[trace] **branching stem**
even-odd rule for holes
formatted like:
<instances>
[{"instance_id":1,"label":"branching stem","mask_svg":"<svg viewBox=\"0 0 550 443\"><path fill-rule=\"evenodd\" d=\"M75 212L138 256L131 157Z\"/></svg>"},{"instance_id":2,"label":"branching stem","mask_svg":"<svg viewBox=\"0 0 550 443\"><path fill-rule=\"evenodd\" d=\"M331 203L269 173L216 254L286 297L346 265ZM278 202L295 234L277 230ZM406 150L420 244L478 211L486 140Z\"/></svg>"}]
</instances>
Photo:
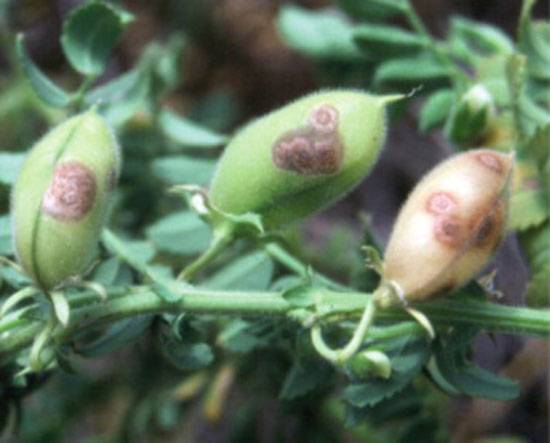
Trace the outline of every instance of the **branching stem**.
<instances>
[{"instance_id":1,"label":"branching stem","mask_svg":"<svg viewBox=\"0 0 550 443\"><path fill-rule=\"evenodd\" d=\"M54 331L54 341L59 343L70 341L77 333L88 328L115 322L125 318L147 314L180 313L243 316L278 316L290 319L295 308L283 296L281 292L222 291L197 288L182 289L180 299L175 302L168 302L159 297L147 286L109 288L108 302L100 302L95 294L90 291L77 296L68 297L71 311L71 318L66 328ZM436 328L446 326L477 326L489 332L503 332L544 337L550 337L550 312L522 307L511 307L480 300L448 300L420 303L415 306L428 316ZM22 318L20 311L13 311L0 321L0 361L14 356L16 352L30 345L38 332L44 328L44 320L40 316L40 306L24 306L25 314ZM344 314L360 316L372 298L371 294L359 292L342 292L320 289L316 297L318 311L323 313L325 317ZM401 321L411 318L402 308L377 309L376 318L382 323Z\"/></svg>"}]
</instances>

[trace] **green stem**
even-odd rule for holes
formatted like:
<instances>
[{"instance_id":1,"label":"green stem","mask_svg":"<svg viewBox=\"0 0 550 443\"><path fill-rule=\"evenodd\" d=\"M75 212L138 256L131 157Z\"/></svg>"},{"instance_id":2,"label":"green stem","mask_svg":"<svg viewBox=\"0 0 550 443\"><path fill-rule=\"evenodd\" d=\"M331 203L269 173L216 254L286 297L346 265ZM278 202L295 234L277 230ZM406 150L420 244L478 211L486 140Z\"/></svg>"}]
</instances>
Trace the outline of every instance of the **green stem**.
<instances>
[{"instance_id":1,"label":"green stem","mask_svg":"<svg viewBox=\"0 0 550 443\"><path fill-rule=\"evenodd\" d=\"M225 230L222 230L218 232L214 231L214 236L208 249L201 254L198 258L183 269L177 277L178 280L191 281L196 275L199 272L215 260L227 247L233 240L231 233Z\"/></svg>"},{"instance_id":2,"label":"green stem","mask_svg":"<svg viewBox=\"0 0 550 443\"><path fill-rule=\"evenodd\" d=\"M95 294L91 293L69 298L71 317L67 328L54 332L56 342L68 341L77 333L90 327L115 322L121 319L147 314L182 313L246 316L279 316L291 319L295 307L286 300L281 292L262 292L220 291L196 288L182 289L180 299L175 302L168 302L162 299L146 286L130 288L110 288L108 302L99 303ZM550 338L550 312L522 307L511 307L483 301L440 300L433 302L420 303L415 306L427 315L436 327L447 326L461 327L466 326L476 326L488 332L503 332ZM20 318L14 321L16 311L0 321L0 356L0 361L8 358L18 351L29 346L38 332L44 327L44 321L26 317L23 325ZM325 315L346 314L360 315L373 296L359 292L340 292L320 289L317 295L317 310ZM409 319L408 314L401 308L377 309L376 316L380 322L395 322ZM35 307L37 315L40 307Z\"/></svg>"},{"instance_id":3,"label":"green stem","mask_svg":"<svg viewBox=\"0 0 550 443\"><path fill-rule=\"evenodd\" d=\"M84 103L85 95L88 90L93 84L97 77L97 76L93 75L89 75L85 77L77 91L73 94L72 101L72 106L77 110L81 110L83 103Z\"/></svg>"},{"instance_id":4,"label":"green stem","mask_svg":"<svg viewBox=\"0 0 550 443\"><path fill-rule=\"evenodd\" d=\"M363 343L367 332L374 319L376 311L376 305L371 299L367 305L350 341L342 348L334 350L329 347L323 339L321 327L319 323L315 324L311 330L311 338L314 346L321 356L334 363L340 365L344 363L358 351Z\"/></svg>"},{"instance_id":5,"label":"green stem","mask_svg":"<svg viewBox=\"0 0 550 443\"><path fill-rule=\"evenodd\" d=\"M265 245L264 249L270 256L288 269L303 277L307 277L312 272L313 272L315 276L322 284L335 289L348 290L348 288L341 284L321 274L312 271L308 267L308 266L289 253L278 243L273 242Z\"/></svg>"}]
</instances>

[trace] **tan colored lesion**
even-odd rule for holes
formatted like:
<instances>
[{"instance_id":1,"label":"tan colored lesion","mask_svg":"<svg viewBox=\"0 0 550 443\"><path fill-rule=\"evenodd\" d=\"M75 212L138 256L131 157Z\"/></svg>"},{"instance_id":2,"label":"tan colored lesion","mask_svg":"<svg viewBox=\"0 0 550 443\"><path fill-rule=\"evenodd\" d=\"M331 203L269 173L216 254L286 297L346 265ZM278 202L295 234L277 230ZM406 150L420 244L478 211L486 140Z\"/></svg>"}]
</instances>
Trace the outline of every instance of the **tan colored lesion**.
<instances>
[{"instance_id":1,"label":"tan colored lesion","mask_svg":"<svg viewBox=\"0 0 550 443\"><path fill-rule=\"evenodd\" d=\"M73 221L82 219L92 208L94 204L97 190L96 181L94 174L88 167L77 161L63 162L56 166L51 183L44 195L42 203L42 211L46 214L56 219L64 221Z\"/></svg>"},{"instance_id":2,"label":"tan colored lesion","mask_svg":"<svg viewBox=\"0 0 550 443\"><path fill-rule=\"evenodd\" d=\"M454 248L460 248L464 243L464 236L462 224L458 218L451 216L437 216L434 225L434 231L435 237L439 242Z\"/></svg>"},{"instance_id":3,"label":"tan colored lesion","mask_svg":"<svg viewBox=\"0 0 550 443\"><path fill-rule=\"evenodd\" d=\"M454 212L457 208L457 204L456 200L450 193L446 192L436 192L429 197L426 204L426 210L431 213L436 214L450 214Z\"/></svg>"},{"instance_id":4,"label":"tan colored lesion","mask_svg":"<svg viewBox=\"0 0 550 443\"><path fill-rule=\"evenodd\" d=\"M484 166L489 169L499 174L502 174L504 170L504 166L501 160L498 155L488 152L479 152L475 154L475 158Z\"/></svg>"},{"instance_id":5,"label":"tan colored lesion","mask_svg":"<svg viewBox=\"0 0 550 443\"><path fill-rule=\"evenodd\" d=\"M272 158L275 165L282 170L297 172L302 175L325 175L337 173L341 167L344 148L338 132L338 111L330 105L324 104L314 109L310 114L307 125L289 131L282 135L275 143L272 150Z\"/></svg>"}]
</instances>

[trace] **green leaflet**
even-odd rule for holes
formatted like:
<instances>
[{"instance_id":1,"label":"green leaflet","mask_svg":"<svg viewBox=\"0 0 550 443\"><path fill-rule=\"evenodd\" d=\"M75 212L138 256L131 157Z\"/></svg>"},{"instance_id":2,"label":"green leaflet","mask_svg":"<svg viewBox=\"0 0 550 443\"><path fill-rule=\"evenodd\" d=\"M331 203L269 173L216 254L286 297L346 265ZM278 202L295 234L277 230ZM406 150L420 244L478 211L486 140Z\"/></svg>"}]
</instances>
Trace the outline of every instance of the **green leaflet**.
<instances>
[{"instance_id":1,"label":"green leaflet","mask_svg":"<svg viewBox=\"0 0 550 443\"><path fill-rule=\"evenodd\" d=\"M218 271L205 282L204 286L210 288L262 290L267 289L271 281L274 267L272 260L264 251L258 251L243 256L236 259Z\"/></svg>"},{"instance_id":2,"label":"green leaflet","mask_svg":"<svg viewBox=\"0 0 550 443\"><path fill-rule=\"evenodd\" d=\"M442 124L448 117L452 107L455 97L454 91L450 89L440 89L431 94L426 100L420 112L419 126L421 131L427 132Z\"/></svg>"},{"instance_id":3,"label":"green leaflet","mask_svg":"<svg viewBox=\"0 0 550 443\"><path fill-rule=\"evenodd\" d=\"M295 6L288 5L282 8L278 18L278 29L284 39L292 48L317 59L340 60L354 60L363 57L353 41L353 25L346 19L330 11L311 11Z\"/></svg>"},{"instance_id":4,"label":"green leaflet","mask_svg":"<svg viewBox=\"0 0 550 443\"><path fill-rule=\"evenodd\" d=\"M15 181L18 173L23 163L25 157L25 153L10 153L6 152L4 153L0 153L0 184L12 185Z\"/></svg>"},{"instance_id":5,"label":"green leaflet","mask_svg":"<svg viewBox=\"0 0 550 443\"><path fill-rule=\"evenodd\" d=\"M147 230L147 236L152 242L158 250L174 254L183 255L190 255L198 253L206 249L210 243L211 233L211 229L201 220L197 214L191 211L183 211L171 214L159 220L150 226Z\"/></svg>"},{"instance_id":6,"label":"green leaflet","mask_svg":"<svg viewBox=\"0 0 550 443\"><path fill-rule=\"evenodd\" d=\"M216 164L216 160L181 155L177 156L162 157L155 159L152 163L152 171L155 176L164 181L170 184L193 184L204 185L212 178Z\"/></svg>"},{"instance_id":7,"label":"green leaflet","mask_svg":"<svg viewBox=\"0 0 550 443\"><path fill-rule=\"evenodd\" d=\"M449 385L458 392L474 397L479 397L497 400L509 400L519 396L519 384L505 377L498 376L478 366L467 358L467 352L471 345L471 340L477 331L473 330L466 330L460 332L456 331L445 337L440 336L435 346L434 356L438 371L438 376L433 378L436 382L442 379L445 383L442 387Z\"/></svg>"},{"instance_id":8,"label":"green leaflet","mask_svg":"<svg viewBox=\"0 0 550 443\"><path fill-rule=\"evenodd\" d=\"M64 22L61 44L66 57L75 70L85 75L97 76L103 72L112 49L125 28L133 19L132 15L109 3L98 1L86 3L72 10L69 16Z\"/></svg>"}]
</instances>

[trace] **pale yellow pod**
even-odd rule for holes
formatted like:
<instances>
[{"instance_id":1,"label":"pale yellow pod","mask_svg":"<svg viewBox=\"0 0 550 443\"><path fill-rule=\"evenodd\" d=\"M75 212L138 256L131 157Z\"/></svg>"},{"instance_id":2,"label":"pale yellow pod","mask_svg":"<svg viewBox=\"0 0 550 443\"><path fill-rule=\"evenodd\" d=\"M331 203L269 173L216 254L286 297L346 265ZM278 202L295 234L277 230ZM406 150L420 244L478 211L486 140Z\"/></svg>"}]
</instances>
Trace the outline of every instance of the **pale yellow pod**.
<instances>
[{"instance_id":1,"label":"pale yellow pod","mask_svg":"<svg viewBox=\"0 0 550 443\"><path fill-rule=\"evenodd\" d=\"M509 186L514 156L487 149L478 149L457 155L442 163L426 175L409 196L398 216L385 255L383 278L386 282L392 282L407 300L413 301L426 299L436 294L452 290L462 285L469 280L485 266L501 240L505 226L508 203L507 190Z\"/></svg>"}]
</instances>

